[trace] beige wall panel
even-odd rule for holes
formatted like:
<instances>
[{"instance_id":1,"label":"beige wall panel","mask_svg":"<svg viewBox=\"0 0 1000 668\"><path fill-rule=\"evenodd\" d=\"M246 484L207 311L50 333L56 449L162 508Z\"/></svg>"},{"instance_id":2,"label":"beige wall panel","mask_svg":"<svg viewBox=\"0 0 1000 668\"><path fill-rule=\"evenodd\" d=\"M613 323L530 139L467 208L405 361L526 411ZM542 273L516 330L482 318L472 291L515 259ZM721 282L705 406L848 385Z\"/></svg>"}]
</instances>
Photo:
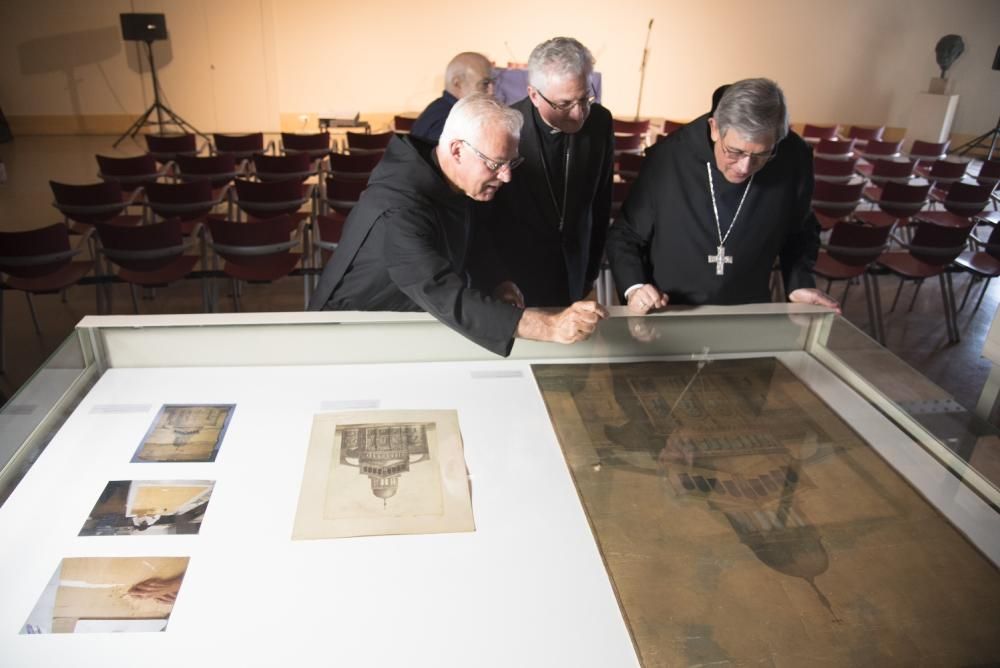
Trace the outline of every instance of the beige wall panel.
<instances>
[{"instance_id":1,"label":"beige wall panel","mask_svg":"<svg viewBox=\"0 0 1000 668\"><path fill-rule=\"evenodd\" d=\"M718 84L749 76L770 75L786 88L793 121L906 126L913 99L937 73L933 46L942 35L955 32L964 38L967 50L948 75L960 100L953 131L972 135L992 127L1000 110L1000 73L990 69L1000 35L1000 3L996 0L801 0L688 2L645 0L611 8L603 0L582 0L572 6L513 0L502 8L445 0L417 7L402 0L285 0L166 0L126 2L122 0L8 0L0 3L0 102L8 116L140 114L149 103L149 78L138 76L138 49L119 40L119 11L165 11L172 40L155 47L169 104L201 130L275 130L304 113L312 130L315 116L331 109L376 114L419 110L442 91L444 63L459 50L481 50L498 63L526 59L534 44L556 34L575 35L591 48L605 77L604 101L617 116L635 115L644 42L649 19L653 20L641 114L688 120L706 110L711 93Z\"/></svg>"}]
</instances>

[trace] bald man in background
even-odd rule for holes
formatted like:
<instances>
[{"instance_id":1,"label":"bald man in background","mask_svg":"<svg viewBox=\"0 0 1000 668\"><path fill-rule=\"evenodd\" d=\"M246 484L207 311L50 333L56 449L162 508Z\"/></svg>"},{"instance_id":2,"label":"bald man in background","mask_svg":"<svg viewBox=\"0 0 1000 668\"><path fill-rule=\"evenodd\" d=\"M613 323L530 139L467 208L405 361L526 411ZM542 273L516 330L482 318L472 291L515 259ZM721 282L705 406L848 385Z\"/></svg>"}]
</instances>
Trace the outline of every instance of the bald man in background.
<instances>
[{"instance_id":1,"label":"bald man in background","mask_svg":"<svg viewBox=\"0 0 1000 668\"><path fill-rule=\"evenodd\" d=\"M493 96L495 80L491 61L481 54L474 52L464 52L455 56L447 65L445 75L445 89L442 95L428 105L416 120L411 130L411 135L433 144L437 143L447 117L451 109L458 100L473 93L484 93Z\"/></svg>"}]
</instances>

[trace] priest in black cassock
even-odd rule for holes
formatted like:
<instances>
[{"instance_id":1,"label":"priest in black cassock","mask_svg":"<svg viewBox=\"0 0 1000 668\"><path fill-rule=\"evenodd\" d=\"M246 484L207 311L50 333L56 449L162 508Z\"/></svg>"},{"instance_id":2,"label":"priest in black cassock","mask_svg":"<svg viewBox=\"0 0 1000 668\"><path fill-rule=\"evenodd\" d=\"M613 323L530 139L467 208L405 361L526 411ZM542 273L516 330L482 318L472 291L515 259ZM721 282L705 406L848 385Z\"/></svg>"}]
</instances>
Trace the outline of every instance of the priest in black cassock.
<instances>
[{"instance_id":1,"label":"priest in black cassock","mask_svg":"<svg viewBox=\"0 0 1000 668\"><path fill-rule=\"evenodd\" d=\"M527 306L566 306L588 295L601 267L610 212L614 145L611 113L596 102L591 79L594 61L590 51L575 38L557 37L537 45L530 55L528 96L512 105L525 117L518 150L525 161L514 181L497 195L497 215L491 225L493 248L511 279L521 288Z\"/></svg>"},{"instance_id":2,"label":"priest in black cassock","mask_svg":"<svg viewBox=\"0 0 1000 668\"><path fill-rule=\"evenodd\" d=\"M607 253L615 281L631 312L641 314L671 304L738 304L770 301L769 277L776 257L779 261L789 302L817 304L838 309L837 301L816 289L812 271L819 248L819 225L809 206L813 188L812 151L798 135L789 131L784 93L772 80L748 79L729 85L713 113L698 118L648 150L638 178L608 234Z\"/></svg>"},{"instance_id":3,"label":"priest in black cassock","mask_svg":"<svg viewBox=\"0 0 1000 668\"><path fill-rule=\"evenodd\" d=\"M519 289L495 270L483 270L493 287L489 294L471 286L467 272L467 260L475 231L473 225L474 207L484 206L510 178L520 160L516 149L522 122L520 114L485 94L473 94L457 102L447 118L437 147L414 137L394 138L348 218L341 241L322 274L309 306L313 310L390 311L426 311L467 338L499 355L509 355L515 337L569 343L587 338L607 312L597 303L580 301L557 313L524 308Z\"/></svg>"}]
</instances>

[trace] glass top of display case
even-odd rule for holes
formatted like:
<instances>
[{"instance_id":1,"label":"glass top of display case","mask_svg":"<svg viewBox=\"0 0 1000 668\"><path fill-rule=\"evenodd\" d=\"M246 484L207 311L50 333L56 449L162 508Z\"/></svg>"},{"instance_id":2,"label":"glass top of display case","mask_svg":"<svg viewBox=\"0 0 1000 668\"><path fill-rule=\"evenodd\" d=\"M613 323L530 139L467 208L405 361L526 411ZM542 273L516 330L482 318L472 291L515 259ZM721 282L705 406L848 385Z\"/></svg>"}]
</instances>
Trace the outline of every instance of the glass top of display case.
<instances>
[{"instance_id":1,"label":"glass top of display case","mask_svg":"<svg viewBox=\"0 0 1000 668\"><path fill-rule=\"evenodd\" d=\"M403 642L386 657L403 663L434 656L440 665L697 665L725 661L801 665L814 662L984 664L1000 656L991 622L1000 615L1000 461L997 431L843 319L821 308L791 305L685 308L639 319L615 308L591 340L570 346L518 341L506 360L481 349L424 314L275 313L144 317L89 317L3 410L1 531L28 527L46 561L30 565L10 547L0 555L3 572L21 568L7 616L0 615L0 647L27 662L58 658L59 647L24 642L47 581L59 608L69 597L58 579L93 577L97 555L165 559L157 568L188 570L168 627L163 620L163 665L194 649L218 660L211 637L242 638L259 627L261 636L227 659L258 658L300 623L320 637L325 626L350 630L327 654L349 664L367 651L379 625L389 625ZM312 467L319 415L453 410L461 431L474 523L472 533L380 536L299 542L291 539L305 469ZM198 480L190 494L212 499L200 536L138 537L79 535L95 499L115 494L107 484L151 476ZM211 463L141 463L140 452L172 410L190 410L201 419L221 420ZM266 576L265 606L249 617L223 604L223 620L202 612L237 585L226 577L254 577L254 564L287 571L293 595L276 593ZM411 454L391 492L371 482L383 513L415 483L433 446ZM33 526L29 518L50 489L65 490L59 502L72 510L55 526ZM70 632L113 630L66 612L52 627ZM314 581L324 562L351 571L356 577ZM291 650L292 657L314 657L319 637ZM386 579L394 556L408 564L407 576ZM97 634L102 651L115 646L109 634ZM123 502L137 494L121 482Z\"/></svg>"}]
</instances>

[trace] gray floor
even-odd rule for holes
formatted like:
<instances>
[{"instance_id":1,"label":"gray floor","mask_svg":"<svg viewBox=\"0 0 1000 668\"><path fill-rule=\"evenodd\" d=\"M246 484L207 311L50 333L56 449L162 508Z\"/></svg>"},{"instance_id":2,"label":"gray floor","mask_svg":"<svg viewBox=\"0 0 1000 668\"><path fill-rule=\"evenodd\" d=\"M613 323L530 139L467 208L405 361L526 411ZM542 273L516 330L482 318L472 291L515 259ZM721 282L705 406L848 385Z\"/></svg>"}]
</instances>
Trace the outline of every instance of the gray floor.
<instances>
[{"instance_id":1,"label":"gray floor","mask_svg":"<svg viewBox=\"0 0 1000 668\"><path fill-rule=\"evenodd\" d=\"M989 372L989 363L981 357L983 343L1000 298L997 286L991 285L978 311L972 309L980 286L976 286L971 302L959 315L960 344L948 343L942 312L942 300L937 280L924 284L911 311L907 309L913 285L906 286L898 309L888 312L898 282L890 276L882 278L881 287L888 349L943 388L965 407L973 409ZM111 147L114 137L65 137L17 137L13 142L0 145L0 157L6 165L8 181L0 187L0 231L30 229L61 220L60 214L52 207L48 180L83 183L96 181L95 154L130 155L142 152L142 146L127 139L117 151ZM17 292L4 293L3 331L6 338L7 373L0 377L0 391L7 397L17 390L85 315L96 313L95 287L83 286L70 289L66 302L54 295L35 298L42 333L35 333L24 296ZM302 278L288 278L271 285L252 285L243 287L243 311L295 311L303 307ZM200 286L192 281L156 291L155 298L141 300L140 309L142 313L175 313L196 312L202 309ZM862 287L853 286L844 310L845 317L862 329L868 326ZM126 286L115 285L112 312L118 314L133 313ZM954 274L955 289L960 299L970 279L963 274ZM233 310L232 300L228 298L228 285L223 285L219 310ZM833 286L832 293L840 299L843 284Z\"/></svg>"}]
</instances>

